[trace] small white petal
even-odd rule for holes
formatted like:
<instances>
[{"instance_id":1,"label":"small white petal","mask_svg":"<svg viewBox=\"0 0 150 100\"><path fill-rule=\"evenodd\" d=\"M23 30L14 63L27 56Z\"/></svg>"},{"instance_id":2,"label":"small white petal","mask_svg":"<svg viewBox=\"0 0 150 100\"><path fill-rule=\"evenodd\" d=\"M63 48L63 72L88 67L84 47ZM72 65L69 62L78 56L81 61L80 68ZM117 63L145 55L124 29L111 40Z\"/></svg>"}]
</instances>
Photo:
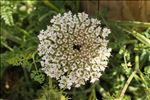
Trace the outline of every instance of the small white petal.
<instances>
[{"instance_id":1,"label":"small white petal","mask_svg":"<svg viewBox=\"0 0 150 100\"><path fill-rule=\"evenodd\" d=\"M110 32L110 29L106 28L101 29L101 23L98 19L94 18L89 18L87 14L83 13L74 14L74 16L70 11L63 14L64 15L59 14L55 16L51 19L51 25L48 25L46 30L41 30L39 35L38 36L40 42L37 49L38 51L39 56L41 56L41 63L42 69L46 74L52 78L55 78L59 83L59 87L62 89L71 89L72 86L79 87L83 85L88 81L92 82L93 83L98 80L107 66L108 62L108 59L111 55L111 49L107 47L109 41L106 38Z\"/></svg>"}]
</instances>

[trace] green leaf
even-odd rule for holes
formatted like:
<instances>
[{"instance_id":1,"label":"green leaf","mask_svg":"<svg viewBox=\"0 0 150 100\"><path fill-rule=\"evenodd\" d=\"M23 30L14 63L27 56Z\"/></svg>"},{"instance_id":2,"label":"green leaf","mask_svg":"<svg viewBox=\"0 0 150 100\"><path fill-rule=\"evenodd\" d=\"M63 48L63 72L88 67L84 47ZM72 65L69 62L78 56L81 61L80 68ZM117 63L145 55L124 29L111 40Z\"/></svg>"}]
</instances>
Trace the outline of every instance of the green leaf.
<instances>
[{"instance_id":1,"label":"green leaf","mask_svg":"<svg viewBox=\"0 0 150 100\"><path fill-rule=\"evenodd\" d=\"M45 79L45 75L41 72L43 71L38 70L38 71L33 70L30 75L31 76L31 80L32 79L35 81L39 82L41 85L44 81Z\"/></svg>"}]
</instances>

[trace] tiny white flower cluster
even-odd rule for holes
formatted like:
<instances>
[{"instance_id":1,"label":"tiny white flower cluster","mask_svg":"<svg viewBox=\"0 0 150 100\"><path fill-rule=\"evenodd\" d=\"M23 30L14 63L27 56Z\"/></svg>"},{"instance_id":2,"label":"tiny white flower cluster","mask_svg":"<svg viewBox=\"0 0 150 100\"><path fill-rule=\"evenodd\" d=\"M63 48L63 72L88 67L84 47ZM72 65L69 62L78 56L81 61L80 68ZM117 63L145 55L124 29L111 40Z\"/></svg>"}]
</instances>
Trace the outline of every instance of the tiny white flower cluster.
<instances>
[{"instance_id":1,"label":"tiny white flower cluster","mask_svg":"<svg viewBox=\"0 0 150 100\"><path fill-rule=\"evenodd\" d=\"M111 31L107 28L103 28L101 27L101 23L98 19L90 18L89 19L88 14L82 13L74 14L74 15L69 11L63 15L59 14L55 16L51 20L51 25L47 26L47 30L43 31L43 29L38 36L40 43L38 47L39 54L42 58L41 59L42 70L49 76L58 80L60 88L64 88L71 89L72 86L79 87L89 81L93 83L98 80L107 66L108 60L110 56L111 49L107 47L108 41L106 38L110 32Z\"/></svg>"}]
</instances>

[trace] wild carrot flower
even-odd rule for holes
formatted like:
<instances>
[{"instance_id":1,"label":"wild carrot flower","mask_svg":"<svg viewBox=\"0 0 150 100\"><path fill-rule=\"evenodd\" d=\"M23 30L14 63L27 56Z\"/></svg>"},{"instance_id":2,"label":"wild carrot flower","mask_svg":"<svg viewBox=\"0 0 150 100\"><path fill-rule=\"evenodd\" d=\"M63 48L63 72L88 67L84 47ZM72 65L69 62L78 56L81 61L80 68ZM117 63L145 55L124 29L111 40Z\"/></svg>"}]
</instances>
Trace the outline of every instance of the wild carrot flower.
<instances>
[{"instance_id":1,"label":"wild carrot flower","mask_svg":"<svg viewBox=\"0 0 150 100\"><path fill-rule=\"evenodd\" d=\"M41 56L41 62L42 70L49 76L58 80L60 88L64 88L71 89L72 86L79 87L82 85L85 85L86 82L89 81L93 83L98 80L107 66L109 56L110 56L111 49L107 47L108 41L106 38L110 32L110 31L107 27L103 28L101 27L101 23L98 19L90 18L89 19L88 14L82 13L75 14L73 15L69 10L69 12L62 14L64 15L59 14L55 16L50 20L51 24L47 27L46 31L42 30L38 36L40 43L38 46L39 56Z\"/></svg>"}]
</instances>

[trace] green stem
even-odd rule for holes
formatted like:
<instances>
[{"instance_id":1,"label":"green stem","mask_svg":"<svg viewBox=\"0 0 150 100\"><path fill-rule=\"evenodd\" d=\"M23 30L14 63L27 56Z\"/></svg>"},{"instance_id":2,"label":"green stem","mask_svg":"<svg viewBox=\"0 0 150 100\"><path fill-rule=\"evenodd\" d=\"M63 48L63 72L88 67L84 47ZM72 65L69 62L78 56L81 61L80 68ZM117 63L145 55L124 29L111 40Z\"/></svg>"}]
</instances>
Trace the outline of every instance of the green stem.
<instances>
[{"instance_id":1,"label":"green stem","mask_svg":"<svg viewBox=\"0 0 150 100\"><path fill-rule=\"evenodd\" d=\"M96 89L95 91L96 87L96 84L98 84L96 81L93 85L92 83L91 90L92 90L88 100L97 100L96 93Z\"/></svg>"},{"instance_id":2,"label":"green stem","mask_svg":"<svg viewBox=\"0 0 150 100\"><path fill-rule=\"evenodd\" d=\"M134 31L130 31L126 29L119 26L117 27L119 28L126 32L131 34L140 41L145 44L149 46L150 46L150 40L144 36L137 32L133 30Z\"/></svg>"},{"instance_id":3,"label":"green stem","mask_svg":"<svg viewBox=\"0 0 150 100\"><path fill-rule=\"evenodd\" d=\"M136 73L136 71L133 71L132 74L131 74L126 82L126 83L123 88L121 92L121 94L119 98L119 100L122 100L127 89L134 76Z\"/></svg>"},{"instance_id":4,"label":"green stem","mask_svg":"<svg viewBox=\"0 0 150 100\"><path fill-rule=\"evenodd\" d=\"M108 94L103 87L99 84L96 85L97 89L97 90L104 98L108 96Z\"/></svg>"},{"instance_id":5,"label":"green stem","mask_svg":"<svg viewBox=\"0 0 150 100\"><path fill-rule=\"evenodd\" d=\"M24 34L24 35L29 36L29 34L26 30L21 28L17 26L15 26L18 30Z\"/></svg>"},{"instance_id":6,"label":"green stem","mask_svg":"<svg viewBox=\"0 0 150 100\"><path fill-rule=\"evenodd\" d=\"M1 32L2 30L2 34L1 35L5 37L5 38L14 42L18 44L21 44L22 42L21 43L22 39L12 34L7 32L6 30L2 29Z\"/></svg>"},{"instance_id":7,"label":"green stem","mask_svg":"<svg viewBox=\"0 0 150 100\"><path fill-rule=\"evenodd\" d=\"M49 89L52 89L52 80L49 76Z\"/></svg>"},{"instance_id":8,"label":"green stem","mask_svg":"<svg viewBox=\"0 0 150 100\"><path fill-rule=\"evenodd\" d=\"M132 31L131 34L135 37L142 42L147 45L147 43L150 47L150 40L144 36L139 33L135 31Z\"/></svg>"},{"instance_id":9,"label":"green stem","mask_svg":"<svg viewBox=\"0 0 150 100\"><path fill-rule=\"evenodd\" d=\"M142 72L140 71L138 71L138 72L140 76L141 80L141 82L142 80L145 85L146 89L150 92L149 87L148 89L148 84L144 77L142 76L144 76Z\"/></svg>"},{"instance_id":10,"label":"green stem","mask_svg":"<svg viewBox=\"0 0 150 100\"><path fill-rule=\"evenodd\" d=\"M124 86L122 90L120 95L119 100L122 100L127 89L134 76L136 75L137 69L139 69L139 55L136 55L135 58L135 69L129 77Z\"/></svg>"},{"instance_id":11,"label":"green stem","mask_svg":"<svg viewBox=\"0 0 150 100\"><path fill-rule=\"evenodd\" d=\"M128 68L127 63L127 61L125 53L124 54L124 59L125 67Z\"/></svg>"},{"instance_id":12,"label":"green stem","mask_svg":"<svg viewBox=\"0 0 150 100\"><path fill-rule=\"evenodd\" d=\"M130 40L125 43L127 44L135 44L139 41L135 40Z\"/></svg>"},{"instance_id":13,"label":"green stem","mask_svg":"<svg viewBox=\"0 0 150 100\"><path fill-rule=\"evenodd\" d=\"M135 70L138 71L139 69L139 57L138 53L135 57Z\"/></svg>"},{"instance_id":14,"label":"green stem","mask_svg":"<svg viewBox=\"0 0 150 100\"><path fill-rule=\"evenodd\" d=\"M150 27L150 23L145 22L131 21L116 21L114 22L114 21L110 23L115 23L126 26L126 25L130 26L139 27L146 27L144 28Z\"/></svg>"},{"instance_id":15,"label":"green stem","mask_svg":"<svg viewBox=\"0 0 150 100\"><path fill-rule=\"evenodd\" d=\"M47 0L43 0L44 4L46 5L57 12L59 12L59 9L53 4L49 1Z\"/></svg>"},{"instance_id":16,"label":"green stem","mask_svg":"<svg viewBox=\"0 0 150 100\"><path fill-rule=\"evenodd\" d=\"M103 16L101 12L100 15L100 16L103 21L108 28L109 28L109 24L108 26L107 22Z\"/></svg>"},{"instance_id":17,"label":"green stem","mask_svg":"<svg viewBox=\"0 0 150 100\"><path fill-rule=\"evenodd\" d=\"M150 100L150 87L149 89L148 84L143 76L143 74L140 70L139 73L141 79L145 86L146 90L147 91L145 91L148 97L148 100Z\"/></svg>"},{"instance_id":18,"label":"green stem","mask_svg":"<svg viewBox=\"0 0 150 100\"><path fill-rule=\"evenodd\" d=\"M36 70L37 71L38 71L37 66L35 60L35 54L38 52L36 51L35 51L32 56L34 66Z\"/></svg>"},{"instance_id":19,"label":"green stem","mask_svg":"<svg viewBox=\"0 0 150 100\"><path fill-rule=\"evenodd\" d=\"M96 100L96 95L95 88L93 88L88 100Z\"/></svg>"},{"instance_id":20,"label":"green stem","mask_svg":"<svg viewBox=\"0 0 150 100\"><path fill-rule=\"evenodd\" d=\"M5 43L1 41L1 43L4 47L13 52L14 50L9 46Z\"/></svg>"}]
</instances>

